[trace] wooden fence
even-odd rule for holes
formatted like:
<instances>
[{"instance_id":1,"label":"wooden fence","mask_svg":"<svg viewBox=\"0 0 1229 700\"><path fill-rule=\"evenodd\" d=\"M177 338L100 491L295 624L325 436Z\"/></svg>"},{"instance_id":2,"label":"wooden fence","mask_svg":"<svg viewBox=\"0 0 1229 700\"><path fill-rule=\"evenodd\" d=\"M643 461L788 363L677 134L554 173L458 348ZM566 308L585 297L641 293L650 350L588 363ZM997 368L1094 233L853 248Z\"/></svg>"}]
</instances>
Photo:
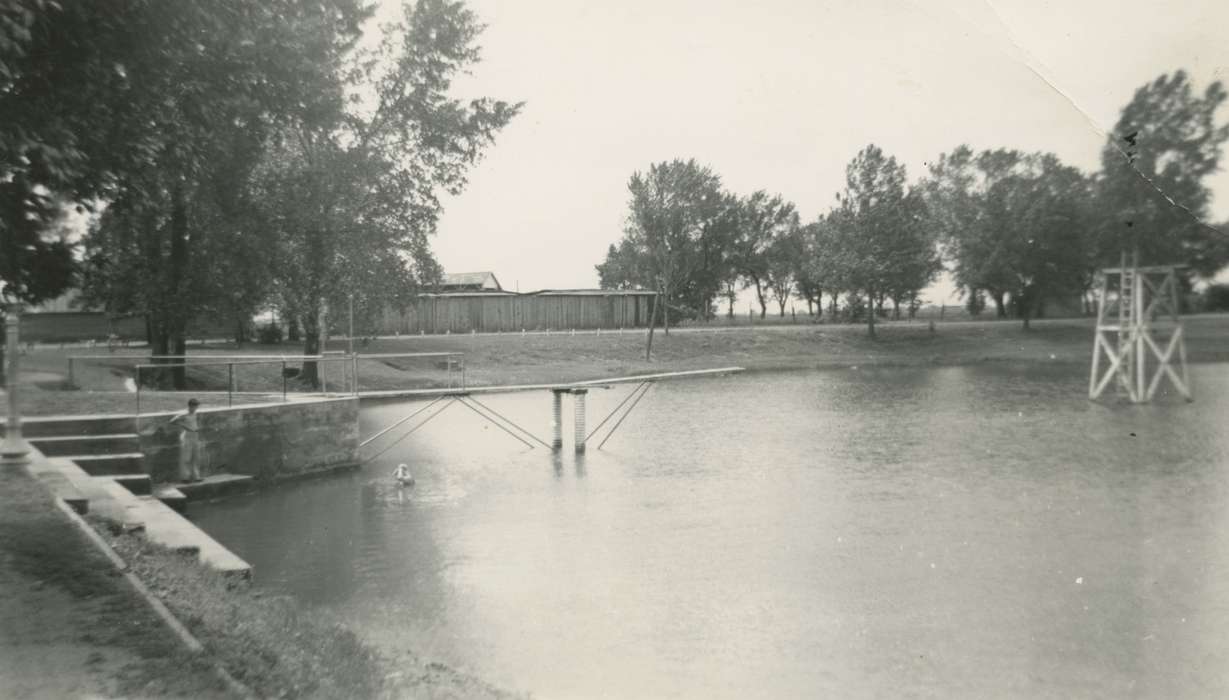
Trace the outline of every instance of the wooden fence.
<instances>
[{"instance_id":1,"label":"wooden fence","mask_svg":"<svg viewBox=\"0 0 1229 700\"><path fill-rule=\"evenodd\" d=\"M655 294L650 291L609 291L514 293L470 293L422 295L404 310L387 309L379 320L377 332L381 334L394 334L496 332L585 329L607 329L647 327L651 315Z\"/></svg>"}]
</instances>

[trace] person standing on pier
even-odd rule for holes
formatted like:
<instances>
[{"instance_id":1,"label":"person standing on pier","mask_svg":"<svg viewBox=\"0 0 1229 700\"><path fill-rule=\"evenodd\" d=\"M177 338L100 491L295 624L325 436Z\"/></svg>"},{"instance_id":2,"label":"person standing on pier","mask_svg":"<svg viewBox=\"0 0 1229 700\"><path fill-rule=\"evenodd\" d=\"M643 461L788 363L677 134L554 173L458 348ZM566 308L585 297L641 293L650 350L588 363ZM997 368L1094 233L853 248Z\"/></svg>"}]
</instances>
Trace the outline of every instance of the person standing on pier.
<instances>
[{"instance_id":1,"label":"person standing on pier","mask_svg":"<svg viewBox=\"0 0 1229 700\"><path fill-rule=\"evenodd\" d=\"M176 415L168 422L180 429L180 468L186 482L193 483L202 481L199 470L201 447L199 433L199 419L196 412L200 402L195 397L188 400L187 412Z\"/></svg>"}]
</instances>

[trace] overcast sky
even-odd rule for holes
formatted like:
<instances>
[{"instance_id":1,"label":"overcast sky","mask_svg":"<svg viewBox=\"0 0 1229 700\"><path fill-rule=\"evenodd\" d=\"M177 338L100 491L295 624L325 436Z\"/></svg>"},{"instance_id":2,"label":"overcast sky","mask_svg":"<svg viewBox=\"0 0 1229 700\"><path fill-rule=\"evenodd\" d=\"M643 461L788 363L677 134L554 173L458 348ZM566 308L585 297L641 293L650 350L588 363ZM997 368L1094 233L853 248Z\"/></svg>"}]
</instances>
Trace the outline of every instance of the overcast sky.
<instances>
[{"instance_id":1,"label":"overcast sky","mask_svg":"<svg viewBox=\"0 0 1229 700\"><path fill-rule=\"evenodd\" d=\"M593 287L607 246L622 236L629 175L663 159L695 158L720 174L727 188L742 195L763 188L794 201L805 221L827 209L843 182L844 167L860 148L873 142L905 163L912 181L923 175L927 162L959 144L1050 151L1086 172L1096 169L1104 136L1137 87L1165 72L1185 68L1200 91L1212 80L1229 80L1229 3L1224 0L1155 1L1127 0L933 0L914 2L879 0L602 0L470 0L469 4L488 27L481 38L485 60L458 88L460 92L528 103L474 170L465 193L449 199L433 246L446 271L492 270L507 289ZM1229 220L1229 173L1214 177L1214 221ZM941 284L923 296L936 303L952 291Z\"/></svg>"}]
</instances>

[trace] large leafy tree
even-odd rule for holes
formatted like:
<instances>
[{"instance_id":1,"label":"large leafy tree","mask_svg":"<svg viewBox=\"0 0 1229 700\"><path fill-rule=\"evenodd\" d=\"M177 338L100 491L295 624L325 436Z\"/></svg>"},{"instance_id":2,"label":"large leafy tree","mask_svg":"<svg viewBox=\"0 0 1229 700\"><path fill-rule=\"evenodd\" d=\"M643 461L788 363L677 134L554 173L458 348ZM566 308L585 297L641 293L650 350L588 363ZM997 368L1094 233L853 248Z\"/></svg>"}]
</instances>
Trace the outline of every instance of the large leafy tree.
<instances>
[{"instance_id":1,"label":"large leafy tree","mask_svg":"<svg viewBox=\"0 0 1229 700\"><path fill-rule=\"evenodd\" d=\"M1221 82L1213 82L1200 94L1196 94L1185 72L1180 70L1140 87L1126 106L1101 152L1102 169L1097 184L1099 220L1096 225L1101 262L1116 264L1121 253L1138 251L1143 264L1185 264L1201 275L1212 275L1229 260L1229 247L1224 233L1206 223L1211 194L1203 180L1218 169L1222 146L1229 137L1229 124L1216 124L1216 114L1228 96Z\"/></svg>"},{"instance_id":2,"label":"large leafy tree","mask_svg":"<svg viewBox=\"0 0 1229 700\"><path fill-rule=\"evenodd\" d=\"M688 309L698 314L708 313L726 275L728 243L734 224L731 198L723 192L719 176L693 160L675 160L651 165L647 172L633 174L628 183L630 199L624 238L599 268L605 286L631 284L650 286L658 291L665 327L669 327L668 307L674 306Z\"/></svg>"},{"instance_id":3,"label":"large leafy tree","mask_svg":"<svg viewBox=\"0 0 1229 700\"><path fill-rule=\"evenodd\" d=\"M987 229L998 233L994 256L1005 261L1007 291L1025 328L1047 301L1071 297L1083 291L1088 282L1090 241L1088 230L1088 181L1077 169L1063 165L1053 154L1033 154L1023 158L1011 174L997 181L988 193L985 215Z\"/></svg>"},{"instance_id":4,"label":"large leafy tree","mask_svg":"<svg viewBox=\"0 0 1229 700\"><path fill-rule=\"evenodd\" d=\"M976 153L964 145L941 157L932 165L928 176L920 185L927 202L927 222L938 235L958 283L972 299L979 299L983 291L994 301L999 317L1006 317L1009 305L1026 324L1050 300L1077 295L1088 287L1094 267L1094 238L1088 203L1091 196L1089 180L1076 170L1064 165L1053 155L1001 149Z\"/></svg>"},{"instance_id":5,"label":"large leafy tree","mask_svg":"<svg viewBox=\"0 0 1229 700\"><path fill-rule=\"evenodd\" d=\"M780 241L799 227L799 217L793 204L786 201L779 195L772 195L760 189L741 201L738 237L735 242L735 258L737 269L747 288L754 288L760 308L760 317L764 318L767 311L767 301L772 296L774 283L779 287L788 287L789 268L783 264ZM778 254L771 254L775 247Z\"/></svg>"},{"instance_id":6,"label":"large leafy tree","mask_svg":"<svg viewBox=\"0 0 1229 700\"><path fill-rule=\"evenodd\" d=\"M838 198L838 205L828 216L833 236L828 250L832 275L838 287L865 298L867 307L868 333L874 338L876 313L886 299L922 289L933 279L939 269L935 243L926 231L923 220L924 208L919 194L907 188L905 167L872 144L861 150L846 168L846 186Z\"/></svg>"},{"instance_id":7,"label":"large leafy tree","mask_svg":"<svg viewBox=\"0 0 1229 700\"><path fill-rule=\"evenodd\" d=\"M260 263L268 261L267 229L258 223L250 188L253 173L270 138L290 114L307 110L324 111L340 107L340 95L319 88L331 78L342 54L357 37L367 11L352 0L307 4L288 1L260 4L224 0L208 4L159 4L161 35L143 50L150 55L125 71L133 85L133 96L142 106L142 131L134 139L138 157L114 170L108 211L92 231L86 290L88 297L114 310L145 314L154 355L184 354L191 321L205 312L229 311L242 318L265 291L252 283L268 276ZM171 373L175 385L182 388L185 380L182 366ZM171 59L165 67L155 59ZM176 54L171 47L187 46Z\"/></svg>"},{"instance_id":8,"label":"large leafy tree","mask_svg":"<svg viewBox=\"0 0 1229 700\"><path fill-rule=\"evenodd\" d=\"M385 300L392 301L416 284L433 283L441 272L428 246L440 212L440 193L458 193L465 186L467 172L521 106L487 98L461 100L452 95L452 80L480 59L477 39L482 27L463 3L446 0L424 0L405 4L403 21L382 27L385 35L377 51L358 53L321 88L346 98L347 109L334 111L304 110L292 116L259 171L259 189L267 220L278 240L276 279L287 315L302 319L305 355L318 353L327 311L336 316L354 294L370 306L386 290ZM316 382L316 363L305 364L303 377Z\"/></svg>"}]
</instances>

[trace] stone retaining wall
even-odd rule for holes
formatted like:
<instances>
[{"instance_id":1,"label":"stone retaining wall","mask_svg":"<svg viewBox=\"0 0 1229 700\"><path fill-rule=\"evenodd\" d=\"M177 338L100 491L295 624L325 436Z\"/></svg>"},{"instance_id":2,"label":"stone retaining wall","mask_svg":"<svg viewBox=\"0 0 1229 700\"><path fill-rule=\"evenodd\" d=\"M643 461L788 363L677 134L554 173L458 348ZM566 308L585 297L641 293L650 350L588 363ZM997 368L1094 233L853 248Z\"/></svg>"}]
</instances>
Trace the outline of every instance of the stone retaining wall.
<instances>
[{"instance_id":1,"label":"stone retaining wall","mask_svg":"<svg viewBox=\"0 0 1229 700\"><path fill-rule=\"evenodd\" d=\"M207 475L222 472L247 475L270 480L297 476L357 464L359 399L351 397L225 408L203 408L198 411L201 426L202 454L201 473ZM140 437L140 445L145 457L145 469L155 481L171 481L180 478L178 430L167 428ZM174 413L141 415L140 426L147 429L155 422L165 423Z\"/></svg>"}]
</instances>

